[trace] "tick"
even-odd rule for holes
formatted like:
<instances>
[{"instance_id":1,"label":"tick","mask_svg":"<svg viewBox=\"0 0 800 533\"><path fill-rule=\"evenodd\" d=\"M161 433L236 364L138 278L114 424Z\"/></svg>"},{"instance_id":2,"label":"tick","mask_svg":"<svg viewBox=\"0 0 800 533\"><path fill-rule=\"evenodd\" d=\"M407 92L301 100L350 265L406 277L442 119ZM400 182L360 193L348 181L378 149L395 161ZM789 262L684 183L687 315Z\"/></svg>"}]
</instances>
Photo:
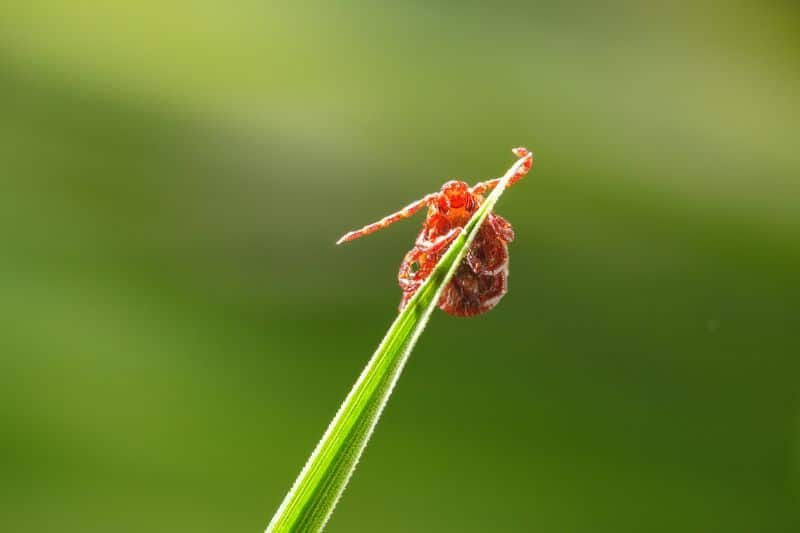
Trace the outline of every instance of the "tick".
<instances>
[{"instance_id":1,"label":"tick","mask_svg":"<svg viewBox=\"0 0 800 533\"><path fill-rule=\"evenodd\" d=\"M439 192L431 193L400 210L360 229L346 234L338 240L337 245L372 233L413 215L424 206L428 206L428 213L414 246L404 257L398 273L398 279L402 292L400 307L401 311L435 267L441 257L485 199L483 194L497 186L501 178L497 178L478 183L471 187L463 181L454 180L444 183ZM493 212L488 215L453 277L441 294L438 304L442 310L454 316L467 317L481 314L493 308L507 292L508 264L509 259L507 246L514 238L514 232L509 222ZM514 148L512 152L524 162L509 181L509 185L518 181L531 169L534 155L525 148Z\"/></svg>"}]
</instances>

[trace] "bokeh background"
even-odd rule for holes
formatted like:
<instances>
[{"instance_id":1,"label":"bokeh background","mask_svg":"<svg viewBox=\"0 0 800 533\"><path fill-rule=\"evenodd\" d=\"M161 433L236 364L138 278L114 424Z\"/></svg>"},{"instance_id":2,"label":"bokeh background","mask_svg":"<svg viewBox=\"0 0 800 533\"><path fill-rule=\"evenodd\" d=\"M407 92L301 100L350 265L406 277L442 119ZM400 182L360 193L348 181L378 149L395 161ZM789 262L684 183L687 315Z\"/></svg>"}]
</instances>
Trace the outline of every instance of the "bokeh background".
<instances>
[{"instance_id":1,"label":"bokeh background","mask_svg":"<svg viewBox=\"0 0 800 533\"><path fill-rule=\"evenodd\" d=\"M497 210L515 224L509 295L488 315L464 321L436 312L328 529L332 532L489 531L608 532L800 532L800 208L800 12L795 2L707 1L650 5L634 1L494 4L487 2L133 2L11 1L0 8L0 529L7 532L261 532L397 311L396 268L417 233L422 216L341 248L332 244L343 232L367 224L457 176L471 181L500 175L514 159L509 148L525 144L538 155L535 170L502 198Z\"/></svg>"}]
</instances>

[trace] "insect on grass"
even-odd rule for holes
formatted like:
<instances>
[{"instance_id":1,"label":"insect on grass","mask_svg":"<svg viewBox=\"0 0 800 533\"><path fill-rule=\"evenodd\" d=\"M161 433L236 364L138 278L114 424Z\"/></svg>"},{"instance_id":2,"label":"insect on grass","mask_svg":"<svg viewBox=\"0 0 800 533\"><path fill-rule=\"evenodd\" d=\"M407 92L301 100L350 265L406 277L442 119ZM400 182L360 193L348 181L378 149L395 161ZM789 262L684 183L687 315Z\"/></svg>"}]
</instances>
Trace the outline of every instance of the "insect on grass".
<instances>
[{"instance_id":1,"label":"insect on grass","mask_svg":"<svg viewBox=\"0 0 800 533\"><path fill-rule=\"evenodd\" d=\"M372 233L413 215L423 207L428 206L428 213L414 246L403 259L398 274L398 279L402 292L400 310L404 308L423 282L428 278L442 256L453 241L463 230L465 225L485 200L483 194L497 186L501 177L478 183L471 187L463 181L453 180L443 184L440 191L429 194L402 209L358 230L350 232L341 237L337 244L347 242ZM499 215L490 212L452 279L443 291L438 304L443 311L455 316L468 317L483 313L493 308L507 292L508 265L509 261L507 244L514 240L514 232L509 222ZM532 167L532 154L523 147L513 149L514 154L522 159L523 163L509 181L509 185L519 181Z\"/></svg>"}]
</instances>

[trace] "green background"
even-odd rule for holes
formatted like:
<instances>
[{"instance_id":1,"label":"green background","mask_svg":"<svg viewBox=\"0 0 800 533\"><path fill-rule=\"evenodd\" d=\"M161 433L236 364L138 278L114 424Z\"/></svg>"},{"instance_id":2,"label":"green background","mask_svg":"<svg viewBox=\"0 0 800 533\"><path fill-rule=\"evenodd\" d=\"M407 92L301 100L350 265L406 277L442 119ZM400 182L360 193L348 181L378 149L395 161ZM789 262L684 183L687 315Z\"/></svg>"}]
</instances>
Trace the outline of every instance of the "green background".
<instances>
[{"instance_id":1,"label":"green background","mask_svg":"<svg viewBox=\"0 0 800 533\"><path fill-rule=\"evenodd\" d=\"M329 526L329 531L787 532L800 530L800 282L800 12L794 2L591 3L385 2L130 2L10 0L0 8L0 530L11 532L261 532L394 316L399 296L395 272L423 216L338 248L340 234L375 220L456 177L472 181L499 175L512 163L511 146L528 145L538 156L533 173L505 194L497 209L515 225L509 293L493 312L470 320L435 313Z\"/></svg>"}]
</instances>

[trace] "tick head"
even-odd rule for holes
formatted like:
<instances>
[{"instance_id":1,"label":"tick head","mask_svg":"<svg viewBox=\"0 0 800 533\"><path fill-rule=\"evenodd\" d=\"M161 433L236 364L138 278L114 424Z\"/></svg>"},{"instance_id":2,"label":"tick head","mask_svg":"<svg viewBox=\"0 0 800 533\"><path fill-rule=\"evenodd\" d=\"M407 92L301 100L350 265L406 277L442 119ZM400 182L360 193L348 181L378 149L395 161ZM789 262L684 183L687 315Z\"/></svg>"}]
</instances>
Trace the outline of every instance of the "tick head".
<instances>
[{"instance_id":1,"label":"tick head","mask_svg":"<svg viewBox=\"0 0 800 533\"><path fill-rule=\"evenodd\" d=\"M458 209L467 207L471 204L472 198L468 184L459 180L454 180L446 182L441 189L440 209L446 211L449 209Z\"/></svg>"}]
</instances>

